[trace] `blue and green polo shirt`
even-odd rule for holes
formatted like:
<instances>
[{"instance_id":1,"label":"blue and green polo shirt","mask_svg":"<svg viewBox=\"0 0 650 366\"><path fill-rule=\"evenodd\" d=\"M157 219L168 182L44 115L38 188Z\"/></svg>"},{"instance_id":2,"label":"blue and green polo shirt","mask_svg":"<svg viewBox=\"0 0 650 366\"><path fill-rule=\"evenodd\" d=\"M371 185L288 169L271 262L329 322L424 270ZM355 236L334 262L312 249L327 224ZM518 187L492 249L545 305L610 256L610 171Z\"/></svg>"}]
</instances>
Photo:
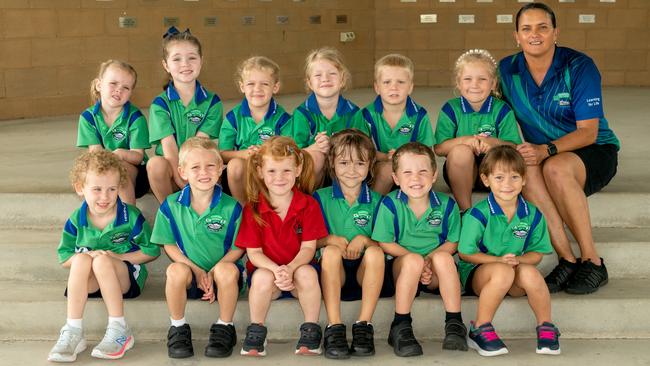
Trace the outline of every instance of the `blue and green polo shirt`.
<instances>
[{"instance_id":1,"label":"blue and green polo shirt","mask_svg":"<svg viewBox=\"0 0 650 366\"><path fill-rule=\"evenodd\" d=\"M231 248L240 224L242 207L236 200L223 192L220 186L215 186L210 207L202 215L198 215L191 206L191 187L187 184L182 190L172 194L162 203L157 213L151 240L154 243L162 245L176 245L187 258L205 271L211 270ZM242 263L238 260L237 266L243 270Z\"/></svg>"},{"instance_id":2,"label":"blue and green polo shirt","mask_svg":"<svg viewBox=\"0 0 650 366\"><path fill-rule=\"evenodd\" d=\"M88 218L88 204L84 201L79 209L75 210L66 222L57 251L59 263L63 263L69 259L76 253L98 250L109 250L117 254L123 254L140 250L145 254L156 257L160 255L160 250L158 246L150 242L151 230L143 215L136 207L123 203L118 197L116 205L116 217L114 222L109 224L102 230L96 228ZM133 275L141 291L144 286L148 273L144 264L133 264L135 271Z\"/></svg>"}]
</instances>

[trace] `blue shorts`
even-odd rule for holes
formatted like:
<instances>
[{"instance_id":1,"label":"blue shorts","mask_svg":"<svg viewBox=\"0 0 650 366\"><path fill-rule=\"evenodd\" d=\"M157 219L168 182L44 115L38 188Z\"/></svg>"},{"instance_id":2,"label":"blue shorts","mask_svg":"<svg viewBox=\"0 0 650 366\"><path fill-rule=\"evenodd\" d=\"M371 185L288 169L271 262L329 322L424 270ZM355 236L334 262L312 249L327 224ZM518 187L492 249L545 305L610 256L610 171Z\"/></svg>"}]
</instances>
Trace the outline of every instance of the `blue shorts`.
<instances>
[{"instance_id":1,"label":"blue shorts","mask_svg":"<svg viewBox=\"0 0 650 366\"><path fill-rule=\"evenodd\" d=\"M126 293L123 293L123 299L129 299L138 297L141 293L141 290L139 286L135 277L136 267L135 269L134 265L127 261L123 261L126 265L129 271L130 286ZM96 291L88 294L88 298L102 298L101 292L100 288ZM67 286L64 292L64 296L67 297L67 293L68 291Z\"/></svg>"},{"instance_id":2,"label":"blue shorts","mask_svg":"<svg viewBox=\"0 0 650 366\"><path fill-rule=\"evenodd\" d=\"M189 299L198 299L202 298L204 294L203 290L197 287L196 279L194 273L192 273L192 280L190 286L186 291L187 297ZM236 265L239 270L238 288L240 292L243 287L243 267ZM218 291L217 285L213 278L213 284L215 295L215 299Z\"/></svg>"},{"instance_id":3,"label":"blue shorts","mask_svg":"<svg viewBox=\"0 0 650 366\"><path fill-rule=\"evenodd\" d=\"M362 261L362 256L361 258L350 260L352 259L343 259L343 267L345 275L345 282L341 289L341 301L354 301L362 299L362 289L361 284L358 283L357 278L357 273ZM384 279L381 290L380 295L381 298L393 296L395 291L392 274L392 259L389 264L389 260L385 260Z\"/></svg>"},{"instance_id":4,"label":"blue shorts","mask_svg":"<svg viewBox=\"0 0 650 366\"><path fill-rule=\"evenodd\" d=\"M489 192L489 188L484 185L480 177L480 173L479 175L478 172L476 178L473 184L473 190L480 192ZM443 165L443 178L448 187L451 187L447 170L446 161ZM475 165L477 168L477 170L485 156L485 154L480 154L479 156L475 156Z\"/></svg>"},{"instance_id":5,"label":"blue shorts","mask_svg":"<svg viewBox=\"0 0 650 366\"><path fill-rule=\"evenodd\" d=\"M319 263L315 262L311 262L310 265L315 269L317 273L317 277L319 281L319 287L320 285L320 276L321 268ZM291 293L291 291L281 291L281 292L280 296L276 299L294 298L294 297ZM250 290L251 287L253 274L257 269L258 268L254 267L253 271L249 272L247 278L247 285Z\"/></svg>"}]
</instances>

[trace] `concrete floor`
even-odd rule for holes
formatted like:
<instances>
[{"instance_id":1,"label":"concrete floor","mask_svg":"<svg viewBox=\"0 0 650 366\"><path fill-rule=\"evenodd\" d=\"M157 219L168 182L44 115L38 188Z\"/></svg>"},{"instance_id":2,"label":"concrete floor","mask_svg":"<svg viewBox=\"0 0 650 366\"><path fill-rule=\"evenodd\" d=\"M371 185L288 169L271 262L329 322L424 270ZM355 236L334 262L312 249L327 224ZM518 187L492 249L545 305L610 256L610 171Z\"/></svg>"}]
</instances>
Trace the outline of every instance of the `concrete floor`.
<instances>
[{"instance_id":1,"label":"concrete floor","mask_svg":"<svg viewBox=\"0 0 650 366\"><path fill-rule=\"evenodd\" d=\"M77 152L75 146L77 133L78 115L24 120L0 121L0 165L2 169L0 176L0 193L72 193L67 177L71 163ZM605 190L609 192L650 192L650 147L650 125L646 122L650 113L650 88L606 88L604 92L605 112L611 126L622 142L622 149L620 153L618 174ZM453 96L452 91L446 88L415 88L414 99L428 110L434 125L440 108L446 100ZM370 89L358 89L346 93L347 97L362 107L373 100L376 94ZM291 111L306 98L303 94L281 95L278 100L287 110ZM226 111L232 108L239 100L224 101L224 107ZM142 106L145 113L147 108Z\"/></svg>"}]
</instances>

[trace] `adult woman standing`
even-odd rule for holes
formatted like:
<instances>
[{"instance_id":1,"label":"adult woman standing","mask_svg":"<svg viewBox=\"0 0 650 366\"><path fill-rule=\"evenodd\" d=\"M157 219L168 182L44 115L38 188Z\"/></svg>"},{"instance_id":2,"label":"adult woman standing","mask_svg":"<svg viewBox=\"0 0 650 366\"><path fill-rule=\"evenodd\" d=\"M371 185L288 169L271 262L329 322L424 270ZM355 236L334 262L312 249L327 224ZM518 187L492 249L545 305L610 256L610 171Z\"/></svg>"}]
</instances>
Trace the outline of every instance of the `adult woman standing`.
<instances>
[{"instance_id":1,"label":"adult woman standing","mask_svg":"<svg viewBox=\"0 0 650 366\"><path fill-rule=\"evenodd\" d=\"M619 142L603 115L600 75L593 61L585 55L572 49L556 46L558 31L554 12L546 5L541 3L531 3L522 7L516 15L515 40L523 51L505 58L499 63L504 96L513 108L526 142L516 147L528 164L527 183L523 194L541 209L547 220L554 248L558 255L559 263L546 279L550 292L565 290L570 293L582 294L594 292L609 281L604 262L596 250L592 234L587 196L598 191L608 184L616 172ZM581 257L574 256L564 229L565 222L580 246Z\"/></svg>"}]
</instances>

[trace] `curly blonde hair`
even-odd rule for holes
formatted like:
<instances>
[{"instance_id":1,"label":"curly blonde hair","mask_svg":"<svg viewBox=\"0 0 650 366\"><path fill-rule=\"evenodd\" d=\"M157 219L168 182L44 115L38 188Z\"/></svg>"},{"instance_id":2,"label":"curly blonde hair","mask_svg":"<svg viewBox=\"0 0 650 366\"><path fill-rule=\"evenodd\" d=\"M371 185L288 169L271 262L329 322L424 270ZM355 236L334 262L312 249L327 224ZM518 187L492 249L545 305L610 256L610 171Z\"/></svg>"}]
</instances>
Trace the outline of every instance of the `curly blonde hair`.
<instances>
[{"instance_id":1,"label":"curly blonde hair","mask_svg":"<svg viewBox=\"0 0 650 366\"><path fill-rule=\"evenodd\" d=\"M105 174L111 171L117 171L119 174L119 183L120 187L124 186L127 182L127 173L126 169L122 164L120 158L111 152L106 150L99 150L97 151L89 152L84 152L75 159L71 170L69 176L73 188L77 186L83 187L85 182L88 171L92 171L99 175Z\"/></svg>"},{"instance_id":2,"label":"curly blonde hair","mask_svg":"<svg viewBox=\"0 0 650 366\"><path fill-rule=\"evenodd\" d=\"M339 72L341 76L341 90L346 90L351 82L351 75L349 69L345 66L342 54L337 49L330 47L324 47L311 51L305 59L305 87L307 92L311 91L308 82L312 72L313 63L320 60L326 61L332 64Z\"/></svg>"},{"instance_id":3,"label":"curly blonde hair","mask_svg":"<svg viewBox=\"0 0 650 366\"><path fill-rule=\"evenodd\" d=\"M263 56L253 56L241 62L236 69L235 78L236 87L239 88L240 84L244 82L244 74L249 72L252 70L261 70L270 72L271 76L275 83L280 83L280 69L277 63L267 57Z\"/></svg>"},{"instance_id":4,"label":"curly blonde hair","mask_svg":"<svg viewBox=\"0 0 650 366\"><path fill-rule=\"evenodd\" d=\"M492 55L485 49L470 49L461 55L456 61L453 72L454 84L458 90L459 81L464 68L467 64L474 63L481 63L485 65L491 77L492 77L496 84L494 90L490 93L495 97L500 98L501 94L499 88L498 66L496 61Z\"/></svg>"}]
</instances>

